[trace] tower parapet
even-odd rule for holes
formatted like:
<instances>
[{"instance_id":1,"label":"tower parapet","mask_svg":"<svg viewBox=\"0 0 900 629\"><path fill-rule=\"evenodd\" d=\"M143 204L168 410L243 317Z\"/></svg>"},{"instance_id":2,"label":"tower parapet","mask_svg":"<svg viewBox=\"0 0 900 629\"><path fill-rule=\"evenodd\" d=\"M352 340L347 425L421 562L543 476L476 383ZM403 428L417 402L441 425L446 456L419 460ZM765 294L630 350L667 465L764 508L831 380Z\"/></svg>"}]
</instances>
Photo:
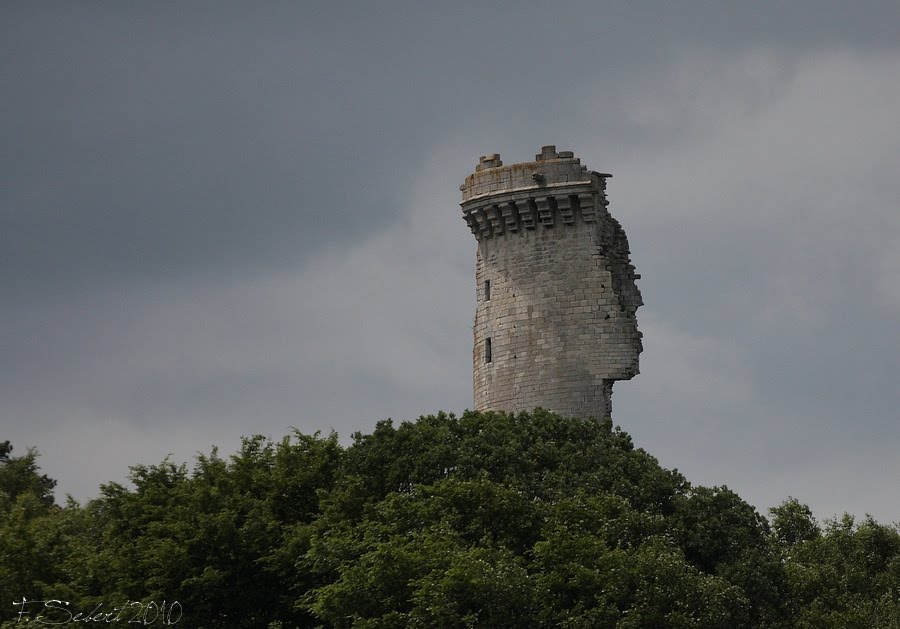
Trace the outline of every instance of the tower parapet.
<instances>
[{"instance_id":1,"label":"tower parapet","mask_svg":"<svg viewBox=\"0 0 900 629\"><path fill-rule=\"evenodd\" d=\"M621 225L607 212L606 181L611 175L590 171L570 152L546 145L533 161L504 166L498 154L484 156L461 188L463 217L478 241L476 265L476 309L474 330L473 377L475 409L484 410L527 411L539 406L573 417L608 416L611 412L612 382L636 376L642 347L634 313L643 301L634 281L639 278L630 262L627 239Z\"/></svg>"}]
</instances>

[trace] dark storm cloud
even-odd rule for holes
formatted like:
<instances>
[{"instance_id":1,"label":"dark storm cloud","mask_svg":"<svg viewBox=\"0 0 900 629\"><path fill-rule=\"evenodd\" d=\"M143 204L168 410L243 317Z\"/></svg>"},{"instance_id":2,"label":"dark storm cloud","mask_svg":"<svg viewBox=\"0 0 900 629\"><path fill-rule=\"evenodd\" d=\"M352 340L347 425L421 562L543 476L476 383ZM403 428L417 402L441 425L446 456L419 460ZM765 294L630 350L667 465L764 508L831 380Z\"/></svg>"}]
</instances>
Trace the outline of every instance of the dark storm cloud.
<instances>
[{"instance_id":1,"label":"dark storm cloud","mask_svg":"<svg viewBox=\"0 0 900 629\"><path fill-rule=\"evenodd\" d=\"M4 146L4 280L28 285L35 278L52 282L74 277L95 284L106 276L128 277L177 273L298 258L338 232L350 240L390 214L391 197L366 195L380 168L359 169L348 186L352 165L340 153L353 153L344 138L355 137L365 146L374 139L350 112L348 103L363 101L364 91L342 84L337 63L332 75L323 67L331 52L300 33L290 33L276 22L246 23L237 15L210 15L201 11L156 13L150 8L87 10L71 6L38 8L24 20L4 20L8 84L15 85L3 102ZM367 162L376 163L377 151L369 151Z\"/></svg>"},{"instance_id":2,"label":"dark storm cloud","mask_svg":"<svg viewBox=\"0 0 900 629\"><path fill-rule=\"evenodd\" d=\"M769 11L711 3L689 10L666 3L616 5L597 10L593 4L432 7L425 5L332 6L271 2L263 9L242 4L6 3L2 37L4 99L0 105L2 136L4 284L20 291L86 274L93 285L110 275L119 278L293 262L334 240L352 240L396 217L396 191L429 137L467 126L497 129L488 138L560 109L565 113L572 84L600 76L612 92L629 70L662 58L681 41L707 47L769 44L786 47L863 40L868 45L893 37L890 2L880 11L837 3Z\"/></svg>"}]
</instances>

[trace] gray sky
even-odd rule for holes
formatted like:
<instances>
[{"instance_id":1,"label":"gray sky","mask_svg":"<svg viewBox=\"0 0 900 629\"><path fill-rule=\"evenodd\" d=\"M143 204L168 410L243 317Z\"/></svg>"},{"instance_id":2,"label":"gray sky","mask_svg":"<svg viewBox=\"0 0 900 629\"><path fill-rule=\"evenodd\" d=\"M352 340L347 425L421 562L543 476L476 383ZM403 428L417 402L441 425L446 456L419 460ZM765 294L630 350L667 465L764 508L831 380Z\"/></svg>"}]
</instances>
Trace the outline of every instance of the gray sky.
<instances>
[{"instance_id":1,"label":"gray sky","mask_svg":"<svg viewBox=\"0 0 900 629\"><path fill-rule=\"evenodd\" d=\"M820 519L845 511L900 521L900 175L900 3L846 2L741 3L705 2L461 3L3 2L0 11L0 439L40 448L43 468L60 482L58 496L94 497L101 482L124 480L129 464L191 459L214 444L231 453L243 435L337 430L344 439L384 418L406 419L441 410L460 412L471 405L471 318L474 311L474 240L460 217L458 188L481 154L499 152L506 163L528 160L544 143L571 150L593 169L610 173L610 209L626 228L646 305L637 312L644 339L641 376L615 387L613 419L666 466L679 468L695 484L726 484L764 511L791 495L810 504Z\"/></svg>"}]
</instances>

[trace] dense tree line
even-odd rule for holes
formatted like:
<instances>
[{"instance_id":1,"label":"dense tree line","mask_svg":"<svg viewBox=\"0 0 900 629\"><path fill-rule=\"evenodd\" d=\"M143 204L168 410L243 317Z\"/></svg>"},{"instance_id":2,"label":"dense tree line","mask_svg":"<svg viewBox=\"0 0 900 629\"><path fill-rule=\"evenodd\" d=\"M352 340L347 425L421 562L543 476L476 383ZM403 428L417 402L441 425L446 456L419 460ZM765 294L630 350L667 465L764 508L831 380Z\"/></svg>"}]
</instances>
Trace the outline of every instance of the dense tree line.
<instances>
[{"instance_id":1,"label":"dense tree line","mask_svg":"<svg viewBox=\"0 0 900 629\"><path fill-rule=\"evenodd\" d=\"M679 627L900 628L900 533L896 527L845 517L819 525L807 506L791 498L764 517L727 487L693 487L677 471L665 469L608 420L572 420L537 410L534 414L466 413L461 417L439 414L396 426L387 420L343 448L336 437L295 433L275 443L259 436L246 439L234 456L200 455L191 468L169 462L132 468L129 487L114 483L101 486L100 496L84 505L53 503L54 481L39 472L35 450L16 458L8 441L0 445L0 627L35 625L38 614L54 621L126 622L125 604L160 626L167 617L185 627L492 627L646 628Z\"/></svg>"}]
</instances>

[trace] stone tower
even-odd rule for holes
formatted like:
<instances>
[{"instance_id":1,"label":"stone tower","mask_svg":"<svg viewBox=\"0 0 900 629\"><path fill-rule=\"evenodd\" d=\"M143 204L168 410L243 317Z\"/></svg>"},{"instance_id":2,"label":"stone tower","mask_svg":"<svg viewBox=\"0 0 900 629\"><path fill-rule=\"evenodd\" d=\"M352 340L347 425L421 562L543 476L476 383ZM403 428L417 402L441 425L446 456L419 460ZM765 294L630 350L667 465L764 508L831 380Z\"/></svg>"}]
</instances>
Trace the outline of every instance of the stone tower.
<instances>
[{"instance_id":1,"label":"stone tower","mask_svg":"<svg viewBox=\"0 0 900 629\"><path fill-rule=\"evenodd\" d=\"M476 285L477 304L474 325L473 373L475 409L482 410L529 411L539 406L569 417L609 417L613 382L637 375L642 346L634 312L642 303L624 229L607 211L606 180L610 175L587 170L570 151L557 152L555 146L544 146L534 161L503 166L498 154L481 157L474 173L468 176L461 188L463 217L477 239Z\"/></svg>"}]
</instances>

